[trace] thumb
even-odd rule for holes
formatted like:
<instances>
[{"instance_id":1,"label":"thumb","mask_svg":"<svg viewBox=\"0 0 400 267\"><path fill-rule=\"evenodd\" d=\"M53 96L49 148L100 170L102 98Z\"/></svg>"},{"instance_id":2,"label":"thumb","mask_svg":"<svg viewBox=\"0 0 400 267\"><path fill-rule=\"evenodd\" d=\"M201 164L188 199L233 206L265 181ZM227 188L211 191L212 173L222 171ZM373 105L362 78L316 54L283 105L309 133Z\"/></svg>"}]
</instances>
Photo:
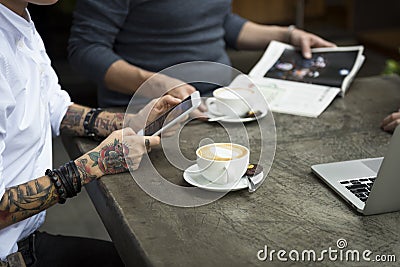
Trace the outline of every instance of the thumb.
<instances>
[{"instance_id":1,"label":"thumb","mask_svg":"<svg viewBox=\"0 0 400 267\"><path fill-rule=\"evenodd\" d=\"M176 105L180 103L181 101L182 100L171 95L166 95L164 96L163 96L161 100L163 101L163 104L170 105Z\"/></svg>"},{"instance_id":2,"label":"thumb","mask_svg":"<svg viewBox=\"0 0 400 267\"><path fill-rule=\"evenodd\" d=\"M312 57L311 52L310 41L307 39L303 39L301 42L301 44L302 54L304 58L309 59Z\"/></svg>"}]
</instances>

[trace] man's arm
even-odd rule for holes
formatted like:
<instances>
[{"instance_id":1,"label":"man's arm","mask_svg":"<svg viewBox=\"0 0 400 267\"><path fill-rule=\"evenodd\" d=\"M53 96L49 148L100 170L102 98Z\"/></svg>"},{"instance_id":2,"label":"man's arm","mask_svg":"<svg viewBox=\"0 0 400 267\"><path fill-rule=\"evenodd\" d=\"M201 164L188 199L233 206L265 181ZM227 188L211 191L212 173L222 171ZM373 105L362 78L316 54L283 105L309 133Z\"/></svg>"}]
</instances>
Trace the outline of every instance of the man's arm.
<instances>
[{"instance_id":1,"label":"man's arm","mask_svg":"<svg viewBox=\"0 0 400 267\"><path fill-rule=\"evenodd\" d=\"M84 122L86 115L90 112L91 108L75 104L68 107L68 109L61 123L61 127L60 128L62 133L70 135L83 136L85 135L84 126ZM122 128L123 125L124 115L123 113L117 113L102 111L96 118L94 124L94 129L97 134L102 137L106 137L114 131Z\"/></svg>"},{"instance_id":2,"label":"man's arm","mask_svg":"<svg viewBox=\"0 0 400 267\"><path fill-rule=\"evenodd\" d=\"M10 225L30 217L56 204L59 200L59 196L56 188L49 176L44 176L10 188L7 188L3 196L0 200L0 230ZM109 149L109 146L105 145L97 151L96 149L82 156L75 161L79 171L82 185L84 185L104 175L101 171L98 166L93 166L94 162L90 156L90 153L97 153L101 156L101 149ZM118 139L117 143L121 143Z\"/></svg>"},{"instance_id":3,"label":"man's arm","mask_svg":"<svg viewBox=\"0 0 400 267\"><path fill-rule=\"evenodd\" d=\"M152 121L158 117L163 113L181 102L181 100L170 95L166 95L158 99L155 99L149 103L141 110L136 114L131 114L117 113L105 111L101 111L95 119L93 125L93 130L99 137L105 137L117 130L128 127L132 128L136 132L144 128L148 122ZM91 108L75 104L70 105L67 110L67 111L61 123L60 129L63 134L78 136L85 136L85 129L84 125L85 119L88 121L87 115L92 110Z\"/></svg>"},{"instance_id":4,"label":"man's arm","mask_svg":"<svg viewBox=\"0 0 400 267\"><path fill-rule=\"evenodd\" d=\"M124 133L122 130L114 132L98 146L94 149L83 155L74 161L78 170L81 179L72 181L75 183L80 182L82 186L87 184L96 179L108 174L114 174L127 171L130 168L135 169L139 166L142 156L147 150L144 139L149 139L151 146L158 145L160 141L159 137L145 137L135 135L133 131L125 128ZM49 176L44 176L25 183L6 189L4 194L0 200L0 230L10 225L23 220L40 212L56 204L60 200L59 192L51 180ZM114 154L112 160L107 156L110 154ZM122 135L124 134L124 142L122 142Z\"/></svg>"},{"instance_id":5,"label":"man's arm","mask_svg":"<svg viewBox=\"0 0 400 267\"><path fill-rule=\"evenodd\" d=\"M96 82L104 84L111 90L130 95L134 94L143 83L153 76L153 72L142 69L129 63L114 52L114 43L117 35L125 22L127 16L130 9L130 1L122 1L112 0L108 1L88 0L82 0L77 2L68 48L69 54L69 59L72 66ZM152 84L145 90L140 91L140 94L146 97L153 98L159 97L166 93L179 98L183 99L195 91L195 88L183 82L164 75L159 75L155 78L152 78Z\"/></svg>"},{"instance_id":6,"label":"man's arm","mask_svg":"<svg viewBox=\"0 0 400 267\"><path fill-rule=\"evenodd\" d=\"M0 201L0 230L10 225L23 220L46 209L58 202L58 196L56 190L49 177L44 176L23 184L6 189L4 194Z\"/></svg>"},{"instance_id":7,"label":"man's arm","mask_svg":"<svg viewBox=\"0 0 400 267\"><path fill-rule=\"evenodd\" d=\"M336 45L315 35L299 29L290 29L287 27L271 26L258 24L248 21L243 26L237 41L237 45L239 49L265 49L268 44L273 40L289 43L302 49L303 56L307 58L311 58L311 47L333 47Z\"/></svg>"},{"instance_id":8,"label":"man's arm","mask_svg":"<svg viewBox=\"0 0 400 267\"><path fill-rule=\"evenodd\" d=\"M22 184L8 188L7 187L4 194L0 201L0 230L10 225L30 217L54 205L59 201L60 197L54 184L49 176L43 176ZM81 182L81 185L85 185L95 179L99 178L105 174L101 170L98 165L95 165L93 154L99 155L99 160L104 161L104 153L100 153L105 149L110 150L114 149L117 153L121 153L121 151L117 151L115 143L122 145L120 136L118 140L114 137L107 139L99 146L93 150L83 155L74 161L78 169L81 179L81 180L75 182ZM123 152L125 153L129 153L129 148ZM111 141L112 146L109 145Z\"/></svg>"}]
</instances>

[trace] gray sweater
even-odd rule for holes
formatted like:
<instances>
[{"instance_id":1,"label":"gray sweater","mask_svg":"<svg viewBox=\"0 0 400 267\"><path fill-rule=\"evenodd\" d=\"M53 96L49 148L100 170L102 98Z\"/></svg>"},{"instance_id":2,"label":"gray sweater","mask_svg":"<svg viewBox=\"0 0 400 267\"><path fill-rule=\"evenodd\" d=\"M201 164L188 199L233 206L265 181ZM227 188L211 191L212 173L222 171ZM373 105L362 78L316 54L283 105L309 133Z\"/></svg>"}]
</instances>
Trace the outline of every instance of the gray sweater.
<instances>
[{"instance_id":1,"label":"gray sweater","mask_svg":"<svg viewBox=\"0 0 400 267\"><path fill-rule=\"evenodd\" d=\"M231 13L231 0L78 0L74 16L69 43L69 58L73 68L98 83L98 98L100 106L119 106L128 104L131 96L126 95L109 90L104 86L104 77L107 70L113 62L123 59L132 64L146 70L157 72L167 67L180 63L194 61L210 61L230 65L229 59L225 51L225 45L235 48L238 35L245 21L244 19ZM209 86L199 86L199 90L204 93L208 93L214 88Z\"/></svg>"}]
</instances>

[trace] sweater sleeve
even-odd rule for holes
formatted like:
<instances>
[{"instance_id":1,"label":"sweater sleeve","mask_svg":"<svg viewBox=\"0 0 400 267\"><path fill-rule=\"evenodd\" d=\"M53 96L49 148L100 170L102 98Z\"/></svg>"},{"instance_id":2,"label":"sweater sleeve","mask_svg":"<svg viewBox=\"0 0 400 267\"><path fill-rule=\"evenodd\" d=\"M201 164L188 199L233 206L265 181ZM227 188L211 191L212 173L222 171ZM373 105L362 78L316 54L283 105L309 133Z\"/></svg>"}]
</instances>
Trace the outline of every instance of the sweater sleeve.
<instances>
[{"instance_id":1,"label":"sweater sleeve","mask_svg":"<svg viewBox=\"0 0 400 267\"><path fill-rule=\"evenodd\" d=\"M82 73L94 81L99 83L103 83L105 74L110 66L121 57L113 51L114 42L128 14L129 10L130 0L109 0L105 1L91 0L78 0L73 17L73 25L71 29L71 34L68 45L69 59L72 66L78 72Z\"/></svg>"},{"instance_id":2,"label":"sweater sleeve","mask_svg":"<svg viewBox=\"0 0 400 267\"><path fill-rule=\"evenodd\" d=\"M232 48L237 49L237 42L238 36L244 24L247 20L237 15L232 13L231 9L226 16L224 21L224 25L223 26L225 31L225 35L224 38L227 45Z\"/></svg>"}]
</instances>

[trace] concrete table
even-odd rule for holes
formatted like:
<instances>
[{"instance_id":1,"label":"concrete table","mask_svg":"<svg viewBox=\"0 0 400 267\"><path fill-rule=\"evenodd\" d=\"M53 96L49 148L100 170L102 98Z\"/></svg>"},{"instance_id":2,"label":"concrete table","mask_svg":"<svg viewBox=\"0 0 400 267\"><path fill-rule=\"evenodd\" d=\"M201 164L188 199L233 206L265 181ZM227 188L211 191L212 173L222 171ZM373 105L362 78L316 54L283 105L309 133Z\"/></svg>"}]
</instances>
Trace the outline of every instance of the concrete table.
<instances>
[{"instance_id":1,"label":"concrete table","mask_svg":"<svg viewBox=\"0 0 400 267\"><path fill-rule=\"evenodd\" d=\"M274 114L277 131L277 147L275 159L267 179L255 193L250 194L245 190L231 192L217 201L207 205L193 208L180 208L161 203L143 192L128 173L105 177L87 186L87 190L123 260L129 266L275 266L288 264L279 260L276 251L272 260L260 261L256 254L267 246L268 250L285 250L287 259L291 265L310 265L306 251L305 261L301 261L303 251L314 250L319 258L323 250L338 250L337 241L344 238L348 245L341 251L357 250L361 253L366 250L372 251L371 260L377 255L395 255L400 262L400 212L371 216L361 216L354 211L311 172L310 166L317 163L383 156L391 135L382 131L379 126L383 118L400 106L400 78L396 76L355 79L345 98L337 98L318 119L279 114ZM189 134L195 132L199 135L212 135L216 126L208 123L187 125L187 133L183 132L181 138L187 139L181 148L194 158L194 146ZM175 183L187 186L182 177L182 171L163 165L162 153L156 149L151 154L161 172ZM72 158L95 147L96 143L84 138L77 138L73 141L76 146L67 145ZM324 266L341 265L373 266L374 262L347 262L338 260L329 260L327 253L324 261L317 263ZM287 257L291 249L300 252L300 262L292 261ZM250 133L254 125L248 123L247 128ZM386 262L385 266L396 266L396 263Z\"/></svg>"}]
</instances>

